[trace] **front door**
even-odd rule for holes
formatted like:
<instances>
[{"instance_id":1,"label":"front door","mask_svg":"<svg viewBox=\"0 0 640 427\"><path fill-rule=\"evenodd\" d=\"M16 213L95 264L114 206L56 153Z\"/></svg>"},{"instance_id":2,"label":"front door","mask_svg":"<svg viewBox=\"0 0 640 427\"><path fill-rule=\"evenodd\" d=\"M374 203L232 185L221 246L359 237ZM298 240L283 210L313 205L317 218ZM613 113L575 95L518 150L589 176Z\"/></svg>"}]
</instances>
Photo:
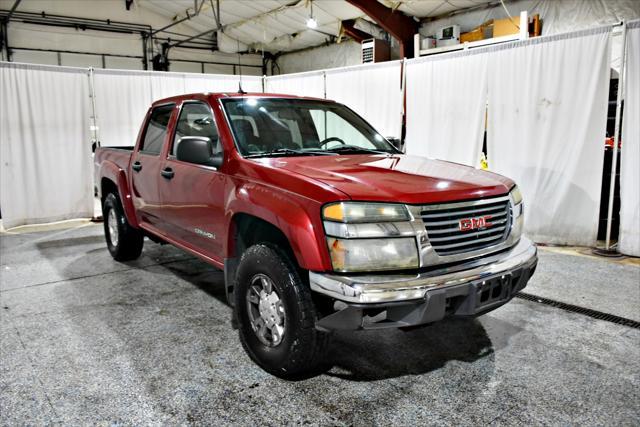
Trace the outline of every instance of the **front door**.
<instances>
[{"instance_id":1,"label":"front door","mask_svg":"<svg viewBox=\"0 0 640 427\"><path fill-rule=\"evenodd\" d=\"M139 222L150 224L158 228L162 229L160 196L158 186L160 179L160 169L162 161L161 154L165 145L168 141L167 131L169 123L175 104L167 104L154 107L151 111L146 122L144 131L138 149L133 152L130 172L131 176L133 202L135 207Z\"/></svg>"},{"instance_id":2,"label":"front door","mask_svg":"<svg viewBox=\"0 0 640 427\"><path fill-rule=\"evenodd\" d=\"M227 176L210 166L199 165L177 160L177 148L183 136L205 136L210 138L214 147L214 154L221 152L222 147L220 143L216 124L209 105L200 101L185 101L181 106L169 152L160 172L164 172L159 184L162 206L162 216L172 236L176 237L185 245L201 253L222 262L224 207L224 188Z\"/></svg>"}]
</instances>

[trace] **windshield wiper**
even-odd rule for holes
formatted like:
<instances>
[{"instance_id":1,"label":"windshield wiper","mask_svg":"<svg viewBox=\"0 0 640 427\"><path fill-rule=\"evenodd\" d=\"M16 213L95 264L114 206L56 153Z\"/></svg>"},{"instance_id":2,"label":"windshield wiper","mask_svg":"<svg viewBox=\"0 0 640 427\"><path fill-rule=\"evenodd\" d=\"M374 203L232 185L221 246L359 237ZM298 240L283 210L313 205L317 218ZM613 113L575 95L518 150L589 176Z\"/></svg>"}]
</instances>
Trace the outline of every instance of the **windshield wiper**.
<instances>
[{"instance_id":1,"label":"windshield wiper","mask_svg":"<svg viewBox=\"0 0 640 427\"><path fill-rule=\"evenodd\" d=\"M324 151L300 150L285 148L280 148L278 149L260 153L250 154L243 157L248 158L271 157L294 156L298 156L321 155L335 155L335 153L328 152Z\"/></svg>"},{"instance_id":2,"label":"windshield wiper","mask_svg":"<svg viewBox=\"0 0 640 427\"><path fill-rule=\"evenodd\" d=\"M338 153L343 152L361 152L370 153L385 154L389 154L388 152L379 150L360 147L352 145L341 145L325 150L328 152Z\"/></svg>"}]
</instances>

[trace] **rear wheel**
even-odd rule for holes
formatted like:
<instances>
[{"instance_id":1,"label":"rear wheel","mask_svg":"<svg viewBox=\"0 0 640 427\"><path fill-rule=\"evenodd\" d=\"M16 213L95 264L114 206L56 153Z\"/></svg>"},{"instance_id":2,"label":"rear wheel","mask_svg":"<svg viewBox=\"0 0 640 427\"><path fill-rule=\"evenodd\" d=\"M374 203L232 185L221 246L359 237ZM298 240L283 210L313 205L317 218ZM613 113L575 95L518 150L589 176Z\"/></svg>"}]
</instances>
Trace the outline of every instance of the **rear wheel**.
<instances>
[{"instance_id":1,"label":"rear wheel","mask_svg":"<svg viewBox=\"0 0 640 427\"><path fill-rule=\"evenodd\" d=\"M287 379L294 379L318 372L323 363L329 341L329 334L314 329L317 316L309 287L300 279L297 268L284 252L274 245L266 244L258 244L249 248L243 255L239 264L236 285L234 291L235 307L240 339L245 350L254 362L271 374Z\"/></svg>"},{"instance_id":2,"label":"rear wheel","mask_svg":"<svg viewBox=\"0 0 640 427\"><path fill-rule=\"evenodd\" d=\"M117 195L111 193L106 196L103 205L103 212L105 236L108 249L114 259L118 261L127 261L136 259L140 256L143 245L143 235L140 230L132 227L128 222L124 214L122 206Z\"/></svg>"}]
</instances>

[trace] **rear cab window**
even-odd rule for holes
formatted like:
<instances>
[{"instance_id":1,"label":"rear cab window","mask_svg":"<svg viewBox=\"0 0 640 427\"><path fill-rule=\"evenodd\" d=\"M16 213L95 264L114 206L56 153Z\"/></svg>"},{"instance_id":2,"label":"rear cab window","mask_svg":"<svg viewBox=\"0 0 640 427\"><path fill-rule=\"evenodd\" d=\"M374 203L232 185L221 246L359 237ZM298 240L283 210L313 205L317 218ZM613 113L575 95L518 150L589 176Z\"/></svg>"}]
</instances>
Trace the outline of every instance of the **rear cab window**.
<instances>
[{"instance_id":1,"label":"rear cab window","mask_svg":"<svg viewBox=\"0 0 640 427\"><path fill-rule=\"evenodd\" d=\"M144 136L139 151L144 154L155 155L159 155L162 150L167 134L167 129L175 104L167 104L153 108L145 130Z\"/></svg>"}]
</instances>

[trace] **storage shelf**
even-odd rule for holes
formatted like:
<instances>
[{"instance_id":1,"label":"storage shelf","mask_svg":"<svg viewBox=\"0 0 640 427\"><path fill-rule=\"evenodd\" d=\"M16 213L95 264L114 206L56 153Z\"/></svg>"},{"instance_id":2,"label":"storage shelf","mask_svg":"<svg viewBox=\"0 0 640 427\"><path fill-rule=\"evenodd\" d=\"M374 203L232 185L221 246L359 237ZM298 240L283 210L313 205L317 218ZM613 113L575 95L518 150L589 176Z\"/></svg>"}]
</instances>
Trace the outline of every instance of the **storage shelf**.
<instances>
[{"instance_id":1,"label":"storage shelf","mask_svg":"<svg viewBox=\"0 0 640 427\"><path fill-rule=\"evenodd\" d=\"M420 56L425 56L442 53L460 50L467 50L480 47L508 42L518 40L520 39L519 34L515 34L470 42L466 42L455 45L438 47L419 51Z\"/></svg>"}]
</instances>

